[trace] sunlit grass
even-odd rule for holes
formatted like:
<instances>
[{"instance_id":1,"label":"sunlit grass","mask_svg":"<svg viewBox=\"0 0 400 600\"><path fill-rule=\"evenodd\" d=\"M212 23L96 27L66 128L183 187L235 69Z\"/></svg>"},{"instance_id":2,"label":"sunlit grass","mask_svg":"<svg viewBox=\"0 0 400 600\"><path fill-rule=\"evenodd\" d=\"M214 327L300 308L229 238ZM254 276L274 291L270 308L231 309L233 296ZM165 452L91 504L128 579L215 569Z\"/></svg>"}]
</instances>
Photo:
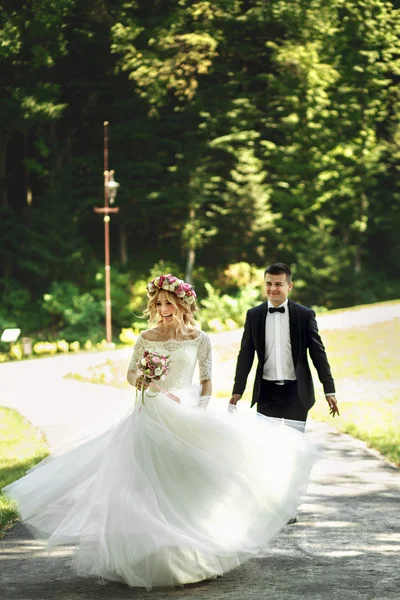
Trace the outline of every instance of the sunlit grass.
<instances>
[{"instance_id":1,"label":"sunlit grass","mask_svg":"<svg viewBox=\"0 0 400 600\"><path fill-rule=\"evenodd\" d=\"M25 472L47 456L48 450L46 443L41 433L16 411L5 407L0 407L0 489L23 476ZM0 492L0 534L16 520L17 512L15 503L10 501Z\"/></svg>"},{"instance_id":2,"label":"sunlit grass","mask_svg":"<svg viewBox=\"0 0 400 600\"><path fill-rule=\"evenodd\" d=\"M113 361L109 359L107 361L98 365L90 367L84 370L78 372L68 373L65 377L78 381L87 382L98 384L110 385L114 387L123 388L128 388L131 386L127 381L127 360L123 360Z\"/></svg>"},{"instance_id":3,"label":"sunlit grass","mask_svg":"<svg viewBox=\"0 0 400 600\"><path fill-rule=\"evenodd\" d=\"M368 326L356 327L345 330L339 329L323 331L323 339L336 381L349 377L353 378L361 376L370 380L385 381L392 379L400 379L400 318L395 318L390 321L372 324Z\"/></svg>"},{"instance_id":4,"label":"sunlit grass","mask_svg":"<svg viewBox=\"0 0 400 600\"><path fill-rule=\"evenodd\" d=\"M310 412L310 417L316 420L328 422L341 431L363 440L370 446L381 452L389 460L400 466L400 318L395 318L388 321L350 329L324 331L323 337L336 383L340 405L340 416L333 419L329 416L325 402L319 389L317 402ZM320 384L316 381L316 390Z\"/></svg>"},{"instance_id":5,"label":"sunlit grass","mask_svg":"<svg viewBox=\"0 0 400 600\"><path fill-rule=\"evenodd\" d=\"M353 402L345 399L340 402L340 416L333 419L329 416L327 405L321 397L309 413L312 419L329 423L334 426L340 431L351 435L366 442L370 447L379 451L389 460L400 467L400 402L398 397L390 399L379 398Z\"/></svg>"},{"instance_id":6,"label":"sunlit grass","mask_svg":"<svg viewBox=\"0 0 400 600\"><path fill-rule=\"evenodd\" d=\"M350 307L333 309L323 312L324 315L339 314L343 312L358 312L370 308L377 307L381 308L387 306L398 305L400 300L396 299L395 300L391 300L380 302L366 304L358 305Z\"/></svg>"}]
</instances>

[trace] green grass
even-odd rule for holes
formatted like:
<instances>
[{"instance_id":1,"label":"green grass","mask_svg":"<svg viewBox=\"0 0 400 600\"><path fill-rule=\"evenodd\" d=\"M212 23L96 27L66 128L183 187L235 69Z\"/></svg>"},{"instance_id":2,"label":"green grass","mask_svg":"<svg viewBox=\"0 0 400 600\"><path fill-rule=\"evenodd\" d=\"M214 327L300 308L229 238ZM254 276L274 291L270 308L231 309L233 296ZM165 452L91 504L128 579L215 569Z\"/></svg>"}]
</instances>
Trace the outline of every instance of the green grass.
<instances>
[{"instance_id":1,"label":"green grass","mask_svg":"<svg viewBox=\"0 0 400 600\"><path fill-rule=\"evenodd\" d=\"M343 312L357 312L362 310L366 308L377 307L381 307L395 305L399 304L399 299L394 299L396 300L391 300L366 304L359 305L328 310L328 311L324 310L321 314L328 315L335 314L339 314ZM317 312L317 319L318 317L318 310Z\"/></svg>"},{"instance_id":2,"label":"green grass","mask_svg":"<svg viewBox=\"0 0 400 600\"><path fill-rule=\"evenodd\" d=\"M390 321L344 330L331 330L323 333L323 337L336 383L338 400L340 405L340 416L333 419L328 415L326 403L320 391L320 385L317 380L314 385L318 391L317 402L310 412L310 417L316 420L327 422L335 426L339 431L347 433L364 441L371 447L377 450L393 463L400 467L400 318L395 318Z\"/></svg>"},{"instance_id":3,"label":"green grass","mask_svg":"<svg viewBox=\"0 0 400 600\"><path fill-rule=\"evenodd\" d=\"M400 318L395 318L391 320L362 327L356 327L345 330L330 330L323 332L323 339L335 378L339 381L345 378L365 377L369 380L384 381L400 378Z\"/></svg>"},{"instance_id":4,"label":"green grass","mask_svg":"<svg viewBox=\"0 0 400 600\"><path fill-rule=\"evenodd\" d=\"M72 379L79 381L98 384L102 384L120 388L129 388L130 386L127 380L127 360L123 360L113 361L109 359L105 362L88 368L84 371L69 373L64 377Z\"/></svg>"},{"instance_id":5,"label":"green grass","mask_svg":"<svg viewBox=\"0 0 400 600\"><path fill-rule=\"evenodd\" d=\"M45 441L41 433L16 411L5 407L0 407L0 489L23 476L26 471L48 455L48 449ZM16 520L18 515L15 503L8 500L0 491L0 535Z\"/></svg>"},{"instance_id":6,"label":"green grass","mask_svg":"<svg viewBox=\"0 0 400 600\"><path fill-rule=\"evenodd\" d=\"M398 396L397 399L375 399L356 402L349 401L345 398L340 400L340 416L333 419L329 416L327 408L323 399L319 399L310 412L310 418L319 421L327 422L335 427L340 431L351 435L366 442L368 446L377 450L390 461L400 467L400 402Z\"/></svg>"}]
</instances>

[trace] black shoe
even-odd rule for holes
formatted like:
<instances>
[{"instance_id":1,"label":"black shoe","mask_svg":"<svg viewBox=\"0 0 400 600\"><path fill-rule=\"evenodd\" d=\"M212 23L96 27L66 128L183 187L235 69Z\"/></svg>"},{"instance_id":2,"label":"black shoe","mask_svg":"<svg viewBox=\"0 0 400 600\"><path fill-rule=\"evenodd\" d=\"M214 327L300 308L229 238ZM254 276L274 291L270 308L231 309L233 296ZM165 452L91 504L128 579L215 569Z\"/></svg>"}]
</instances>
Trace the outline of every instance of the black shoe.
<instances>
[{"instance_id":1,"label":"black shoe","mask_svg":"<svg viewBox=\"0 0 400 600\"><path fill-rule=\"evenodd\" d=\"M297 522L297 518L296 516L291 518L287 521L287 525L293 524Z\"/></svg>"}]
</instances>

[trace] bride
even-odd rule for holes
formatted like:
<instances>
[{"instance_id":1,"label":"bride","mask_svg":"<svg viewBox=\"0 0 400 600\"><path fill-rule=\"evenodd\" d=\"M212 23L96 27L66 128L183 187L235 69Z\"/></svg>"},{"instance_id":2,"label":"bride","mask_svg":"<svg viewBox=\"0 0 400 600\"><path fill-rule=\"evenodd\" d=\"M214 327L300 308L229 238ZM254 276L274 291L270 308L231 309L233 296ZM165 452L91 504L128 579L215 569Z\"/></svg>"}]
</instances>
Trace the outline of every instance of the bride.
<instances>
[{"instance_id":1,"label":"bride","mask_svg":"<svg viewBox=\"0 0 400 600\"><path fill-rule=\"evenodd\" d=\"M211 348L209 336L195 328L196 294L190 285L170 275L161 275L148 284L148 306L145 314L155 326L140 334L128 370L128 380L136 389L137 403L116 426L72 448L53 454L3 491L18 502L21 518L37 537L46 538L50 549L59 544L75 545L73 568L79 576L95 578L98 582L118 581L133 587L173 586L192 583L222 575L251 557L260 555L271 540L295 513L315 458L315 451L304 434L284 424L258 415L253 418L229 412L227 402L221 401L226 411L216 411L207 406L211 396ZM164 366L165 378L149 379L144 371L145 356L154 352ZM191 385L197 362L201 384Z\"/></svg>"}]
</instances>

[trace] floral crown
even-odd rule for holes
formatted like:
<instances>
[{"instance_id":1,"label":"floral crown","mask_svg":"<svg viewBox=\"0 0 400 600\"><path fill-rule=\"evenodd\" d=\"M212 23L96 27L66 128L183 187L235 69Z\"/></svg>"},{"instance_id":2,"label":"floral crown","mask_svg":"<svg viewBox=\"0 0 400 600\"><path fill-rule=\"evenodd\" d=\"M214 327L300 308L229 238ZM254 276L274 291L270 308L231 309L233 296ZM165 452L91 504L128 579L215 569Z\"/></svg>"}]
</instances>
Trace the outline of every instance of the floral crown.
<instances>
[{"instance_id":1,"label":"floral crown","mask_svg":"<svg viewBox=\"0 0 400 600\"><path fill-rule=\"evenodd\" d=\"M169 274L158 276L147 284L147 295L150 299L158 290L163 290L174 293L177 297L186 302L190 305L194 303L196 298L196 293L191 285Z\"/></svg>"}]
</instances>

